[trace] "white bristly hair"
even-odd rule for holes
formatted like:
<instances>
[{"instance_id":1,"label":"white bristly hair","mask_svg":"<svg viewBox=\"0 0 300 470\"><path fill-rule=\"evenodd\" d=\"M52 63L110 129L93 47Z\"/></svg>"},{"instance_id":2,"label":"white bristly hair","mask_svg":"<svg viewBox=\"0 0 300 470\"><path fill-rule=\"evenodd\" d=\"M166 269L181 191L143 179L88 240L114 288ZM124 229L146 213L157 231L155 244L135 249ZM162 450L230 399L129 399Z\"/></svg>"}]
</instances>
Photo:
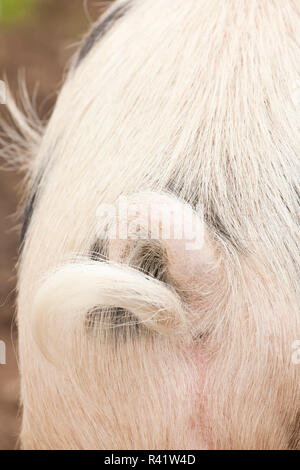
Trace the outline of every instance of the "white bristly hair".
<instances>
[{"instance_id":1,"label":"white bristly hair","mask_svg":"<svg viewBox=\"0 0 300 470\"><path fill-rule=\"evenodd\" d=\"M92 41L75 57L51 118L41 135L9 100L10 111L25 141L20 148L35 149L31 165L31 193L19 272L18 322L23 414L21 439L23 448L32 449L191 449L195 448L276 449L299 447L299 367L292 363L292 343L300 337L299 296L299 107L293 98L300 71L299 31L300 27L299 1L265 0L134 0L116 2L106 14L105 33ZM99 204L115 205L120 195L142 194L146 191L169 194L204 212L205 239L203 248L187 254L182 246L161 239L154 243L106 240L106 250L89 260L102 223L97 216Z\"/></svg>"}]
</instances>

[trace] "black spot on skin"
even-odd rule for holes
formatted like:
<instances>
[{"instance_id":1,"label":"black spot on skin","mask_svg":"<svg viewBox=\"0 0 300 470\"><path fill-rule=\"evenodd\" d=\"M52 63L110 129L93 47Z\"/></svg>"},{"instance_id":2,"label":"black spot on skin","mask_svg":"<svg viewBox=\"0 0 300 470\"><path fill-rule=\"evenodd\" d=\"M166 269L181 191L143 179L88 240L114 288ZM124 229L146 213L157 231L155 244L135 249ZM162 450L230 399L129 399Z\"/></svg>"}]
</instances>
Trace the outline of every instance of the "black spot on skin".
<instances>
[{"instance_id":1,"label":"black spot on skin","mask_svg":"<svg viewBox=\"0 0 300 470\"><path fill-rule=\"evenodd\" d=\"M175 177L174 177L167 183L166 188L167 192L175 196L191 206L194 211L198 211L197 210L199 203L199 199L197 191L191 192L186 190L181 182ZM187 197L187 193L190 193L189 197Z\"/></svg>"},{"instance_id":2,"label":"black spot on skin","mask_svg":"<svg viewBox=\"0 0 300 470\"><path fill-rule=\"evenodd\" d=\"M245 250L242 246L240 242L234 237L226 227L221 218L217 213L214 207L209 206L204 213L204 219L207 226L211 228L218 236L232 245L236 249L243 252ZM186 193L191 193L191 190L187 191L180 182L179 183L175 176L166 186L167 191L189 204L196 213L199 209L199 205L201 203L197 189L189 196L187 197ZM196 182L193 186L197 188Z\"/></svg>"},{"instance_id":3,"label":"black spot on skin","mask_svg":"<svg viewBox=\"0 0 300 470\"><path fill-rule=\"evenodd\" d=\"M41 168L38 172L34 182L32 186L30 195L24 210L23 220L19 242L19 255L23 254L22 253L26 235L30 225L33 213L36 207L38 199L42 181L45 177L46 173L51 169L51 158L53 154L54 154L59 142L59 141L63 140L59 136L54 142L54 143L45 154L44 163Z\"/></svg>"},{"instance_id":4,"label":"black spot on skin","mask_svg":"<svg viewBox=\"0 0 300 470\"><path fill-rule=\"evenodd\" d=\"M300 450L300 411L298 411L294 422L292 426L292 432L291 432L288 446L288 450Z\"/></svg>"},{"instance_id":5,"label":"black spot on skin","mask_svg":"<svg viewBox=\"0 0 300 470\"><path fill-rule=\"evenodd\" d=\"M45 172L43 169L38 175L33 185L31 190L31 194L25 207L23 218L23 222L21 230L20 238L19 243L19 255L21 255L23 248L25 240L26 235L30 225L33 213L37 203L38 194L41 181Z\"/></svg>"},{"instance_id":6,"label":"black spot on skin","mask_svg":"<svg viewBox=\"0 0 300 470\"><path fill-rule=\"evenodd\" d=\"M29 199L29 200L25 208L23 219L23 222L20 236L19 247L19 253L21 253L24 245L24 242L27 231L29 227L33 212L36 199L37 192L35 191L34 191Z\"/></svg>"},{"instance_id":7,"label":"black spot on skin","mask_svg":"<svg viewBox=\"0 0 300 470\"><path fill-rule=\"evenodd\" d=\"M124 262L134 268L162 282L167 283L169 282L168 263L167 253L162 243L158 240L138 240L133 246L129 247L128 254L124 259Z\"/></svg>"},{"instance_id":8,"label":"black spot on skin","mask_svg":"<svg viewBox=\"0 0 300 470\"><path fill-rule=\"evenodd\" d=\"M127 324L128 326L132 326L137 325L137 321L133 318L132 314L127 310L123 308L117 307L113 308L111 308L109 313L112 321L112 325L115 326L123 326Z\"/></svg>"},{"instance_id":9,"label":"black spot on skin","mask_svg":"<svg viewBox=\"0 0 300 470\"><path fill-rule=\"evenodd\" d=\"M173 283L168 273L167 254L161 242L156 240L146 240L142 239L128 244L121 254L121 263L128 265L164 283ZM96 306L88 312L86 318L86 328L91 331L100 329L108 334L117 333L121 327L124 334L125 329L130 331L130 334L135 333L137 334L146 328L137 320L131 312L119 307L96 307ZM90 251L90 258L95 261L104 262L108 260L107 240L97 239Z\"/></svg>"},{"instance_id":10,"label":"black spot on skin","mask_svg":"<svg viewBox=\"0 0 300 470\"><path fill-rule=\"evenodd\" d=\"M95 44L95 43L99 41L113 25L116 21L120 19L127 11L129 7L129 2L124 5L117 8L110 13L99 20L84 41L79 52L75 67L77 67L82 61L89 53Z\"/></svg>"},{"instance_id":11,"label":"black spot on skin","mask_svg":"<svg viewBox=\"0 0 300 470\"><path fill-rule=\"evenodd\" d=\"M90 256L91 260L96 261L107 261L108 257L108 250L107 241L103 239L97 239L93 245L90 251Z\"/></svg>"},{"instance_id":12,"label":"black spot on skin","mask_svg":"<svg viewBox=\"0 0 300 470\"><path fill-rule=\"evenodd\" d=\"M86 317L86 327L88 331L98 330L101 329L101 331L111 334L114 332L118 333L119 328L128 328L132 334L135 330L137 333L142 326L133 316L129 311L123 308L117 307L96 307L89 311Z\"/></svg>"},{"instance_id":13,"label":"black spot on skin","mask_svg":"<svg viewBox=\"0 0 300 470\"><path fill-rule=\"evenodd\" d=\"M244 249L241 244L235 237L231 235L229 231L224 224L219 216L213 208L210 208L210 209L209 213L205 214L204 218L207 225L212 228L212 230L216 232L220 238L221 238L231 244L236 250L240 251L244 251Z\"/></svg>"}]
</instances>

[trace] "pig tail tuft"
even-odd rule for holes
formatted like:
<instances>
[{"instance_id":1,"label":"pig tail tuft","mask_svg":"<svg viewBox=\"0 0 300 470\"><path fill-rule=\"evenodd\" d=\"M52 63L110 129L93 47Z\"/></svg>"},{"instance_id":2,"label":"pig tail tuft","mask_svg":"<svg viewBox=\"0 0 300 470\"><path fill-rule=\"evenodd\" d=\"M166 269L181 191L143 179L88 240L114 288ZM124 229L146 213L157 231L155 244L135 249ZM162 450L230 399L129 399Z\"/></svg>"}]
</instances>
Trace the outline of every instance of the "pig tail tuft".
<instances>
[{"instance_id":1,"label":"pig tail tuft","mask_svg":"<svg viewBox=\"0 0 300 470\"><path fill-rule=\"evenodd\" d=\"M53 272L44 279L34 299L32 314L32 320L33 336L42 353L50 360L52 360L51 345L57 343L57 337L62 334L66 343L76 329L82 333L89 311L101 316L101 312L116 309L129 312L136 324L163 335L178 334L184 333L186 325L187 313L179 296L173 289L166 284L139 271L128 266L109 262L84 261L65 265Z\"/></svg>"}]
</instances>

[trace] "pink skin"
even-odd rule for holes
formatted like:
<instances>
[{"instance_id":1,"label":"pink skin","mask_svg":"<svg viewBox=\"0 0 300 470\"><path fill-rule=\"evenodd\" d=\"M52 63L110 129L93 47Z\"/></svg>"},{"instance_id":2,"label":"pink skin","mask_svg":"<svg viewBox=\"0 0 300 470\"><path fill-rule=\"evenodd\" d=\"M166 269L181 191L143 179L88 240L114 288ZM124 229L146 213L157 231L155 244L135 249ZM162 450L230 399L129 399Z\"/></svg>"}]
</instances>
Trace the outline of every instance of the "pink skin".
<instances>
[{"instance_id":1,"label":"pink skin","mask_svg":"<svg viewBox=\"0 0 300 470\"><path fill-rule=\"evenodd\" d=\"M136 233L131 232L133 240L111 239L109 245L109 259L120 263L124 253L136 239L141 239L137 235L151 238L149 227L159 227L160 240L167 252L169 274L182 291L188 294L186 299L191 307L197 309L197 292L199 292L199 285L204 286L216 281L217 270L212 268L214 264L214 258L213 249L202 224L202 233L199 226L200 219L196 213L190 209L190 216L183 221L182 212L187 206L167 195L158 194L144 200L142 210L133 203L128 209L128 214L135 214L128 217L128 224L135 227ZM191 426L191 448L203 448L208 449L212 448L209 425L203 421L204 412L206 408L207 398L205 394L204 385L206 380L207 366L203 347L198 344L189 346L184 352L187 360L191 365L191 372L194 376L197 403L194 407L199 410ZM177 239L163 239L164 209L172 213L171 220L170 234L174 233L175 223L179 234L181 229L183 234L187 234L187 238ZM118 230L123 222L118 219L112 230L114 234L119 234ZM150 215L150 206L157 210L152 210ZM183 227L179 226L185 223Z\"/></svg>"}]
</instances>

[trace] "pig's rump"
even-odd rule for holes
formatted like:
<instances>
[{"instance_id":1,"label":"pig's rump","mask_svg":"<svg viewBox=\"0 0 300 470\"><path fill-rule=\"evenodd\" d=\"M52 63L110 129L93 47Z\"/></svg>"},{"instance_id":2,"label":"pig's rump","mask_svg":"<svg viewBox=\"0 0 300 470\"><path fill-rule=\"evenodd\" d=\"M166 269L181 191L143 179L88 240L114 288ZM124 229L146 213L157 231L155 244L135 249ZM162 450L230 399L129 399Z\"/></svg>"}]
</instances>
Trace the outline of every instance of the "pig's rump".
<instances>
[{"instance_id":1,"label":"pig's rump","mask_svg":"<svg viewBox=\"0 0 300 470\"><path fill-rule=\"evenodd\" d=\"M294 341L299 339L299 105L299 2L211 0L136 0L116 2L94 27L75 56L49 123L42 131L21 116L10 98L11 111L26 141L27 153L35 153L29 162L29 192L20 250L18 313L20 366L22 378L23 423L21 437L23 448L169 449L210 448L269 449L296 448L299 444L299 366L292 359ZM154 237L148 223L150 214L163 231L168 219L161 207L174 214L169 222L172 234L183 214L188 214L182 225L199 226L190 245L186 232L175 241L171 235ZM117 230L130 225L132 231L122 238ZM120 211L120 197L125 210Z\"/></svg>"}]
</instances>

